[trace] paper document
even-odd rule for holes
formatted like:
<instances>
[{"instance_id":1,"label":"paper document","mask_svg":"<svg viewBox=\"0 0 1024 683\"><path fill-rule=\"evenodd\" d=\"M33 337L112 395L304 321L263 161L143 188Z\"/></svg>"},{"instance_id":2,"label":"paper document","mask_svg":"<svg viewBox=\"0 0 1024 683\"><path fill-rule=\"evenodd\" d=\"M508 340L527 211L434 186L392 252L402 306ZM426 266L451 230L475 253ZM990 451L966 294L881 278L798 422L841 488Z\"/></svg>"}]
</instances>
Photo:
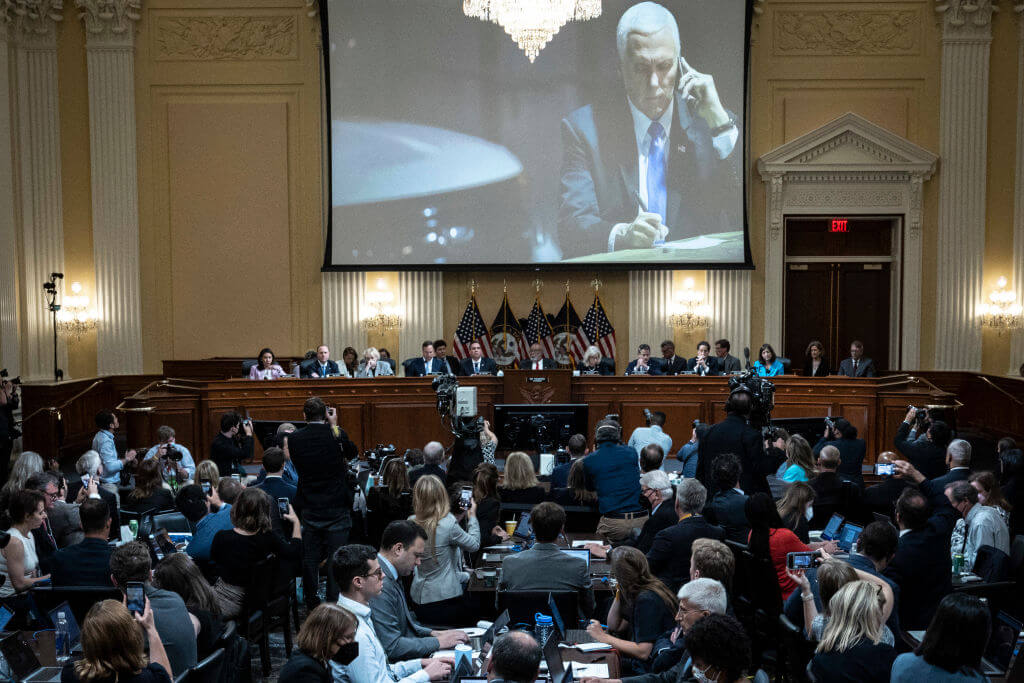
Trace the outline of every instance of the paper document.
<instances>
[{"instance_id":1,"label":"paper document","mask_svg":"<svg viewBox=\"0 0 1024 683\"><path fill-rule=\"evenodd\" d=\"M593 540L576 540L572 541L571 548L584 548L586 545L591 544L603 545L603 541L595 539Z\"/></svg>"},{"instance_id":2,"label":"paper document","mask_svg":"<svg viewBox=\"0 0 1024 683\"><path fill-rule=\"evenodd\" d=\"M604 663L585 663L573 662L572 667L574 678L578 680L585 678L598 678L607 679L610 673L608 664Z\"/></svg>"}]
</instances>

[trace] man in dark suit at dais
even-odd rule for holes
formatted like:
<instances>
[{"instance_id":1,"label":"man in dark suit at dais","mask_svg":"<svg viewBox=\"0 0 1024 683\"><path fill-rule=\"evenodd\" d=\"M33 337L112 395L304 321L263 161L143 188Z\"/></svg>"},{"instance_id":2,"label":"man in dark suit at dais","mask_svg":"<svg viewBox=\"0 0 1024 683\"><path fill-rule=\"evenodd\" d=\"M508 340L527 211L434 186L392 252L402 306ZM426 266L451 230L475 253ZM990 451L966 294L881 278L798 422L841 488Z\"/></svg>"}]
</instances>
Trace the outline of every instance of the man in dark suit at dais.
<instances>
[{"instance_id":1,"label":"man in dark suit at dais","mask_svg":"<svg viewBox=\"0 0 1024 683\"><path fill-rule=\"evenodd\" d=\"M723 107L712 75L697 72L682 55L678 26L671 12L655 2L641 2L624 12L617 27L617 46L625 93L613 87L610 100L581 107L562 121L563 158L559 220L560 240L565 258L628 249L649 248L665 241L742 229L742 202L726 201L739 192L742 148L736 117Z\"/></svg>"}]
</instances>

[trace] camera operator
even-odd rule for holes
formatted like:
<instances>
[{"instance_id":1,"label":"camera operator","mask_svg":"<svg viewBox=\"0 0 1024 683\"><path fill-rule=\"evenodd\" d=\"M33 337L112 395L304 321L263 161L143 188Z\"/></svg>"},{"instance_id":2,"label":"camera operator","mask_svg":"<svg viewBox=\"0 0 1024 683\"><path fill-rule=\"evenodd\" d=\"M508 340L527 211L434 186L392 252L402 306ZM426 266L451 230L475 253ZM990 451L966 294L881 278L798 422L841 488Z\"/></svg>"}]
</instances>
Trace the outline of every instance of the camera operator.
<instances>
[{"instance_id":1,"label":"camera operator","mask_svg":"<svg viewBox=\"0 0 1024 683\"><path fill-rule=\"evenodd\" d=\"M941 420L926 422L927 413L909 405L905 418L894 439L894 445L926 478L933 479L942 475L946 472L945 462L946 448L952 436L950 428ZM916 438L917 432L925 432L925 438Z\"/></svg>"},{"instance_id":2,"label":"camera operator","mask_svg":"<svg viewBox=\"0 0 1024 683\"><path fill-rule=\"evenodd\" d=\"M13 441L21 435L15 424L14 413L20 403L20 398L17 387L20 383L20 377L8 380L8 372L5 368L0 375L0 486L7 481L10 465L10 459L13 448Z\"/></svg>"},{"instance_id":3,"label":"camera operator","mask_svg":"<svg viewBox=\"0 0 1024 683\"><path fill-rule=\"evenodd\" d=\"M464 481L471 481L476 467L482 462L494 463L494 454L497 444L497 438L491 430L489 421L479 418L476 423L480 428L477 434L471 435L457 436L452 449L452 454L447 473L447 482Z\"/></svg>"},{"instance_id":4,"label":"camera operator","mask_svg":"<svg viewBox=\"0 0 1024 683\"><path fill-rule=\"evenodd\" d=\"M92 450L96 451L100 456L102 464L102 471L100 486L116 494L120 483L122 470L132 465L136 460L137 454L134 449L129 449L121 459L117 453L114 432L120 425L116 415L110 410L99 410L95 417L95 423L99 431L94 437L92 444Z\"/></svg>"},{"instance_id":5,"label":"camera operator","mask_svg":"<svg viewBox=\"0 0 1024 683\"><path fill-rule=\"evenodd\" d=\"M712 426L705 437L699 441L697 477L711 493L718 490L711 474L715 458L724 453L733 453L740 459L742 470L740 488L748 495L760 492L769 493L770 489L765 475L774 474L779 462L766 454L761 431L747 423L753 408L753 397L749 388L741 384L732 390L725 406L727 416L725 420Z\"/></svg>"},{"instance_id":6,"label":"camera operator","mask_svg":"<svg viewBox=\"0 0 1024 683\"><path fill-rule=\"evenodd\" d=\"M671 452L673 440L671 436L664 432L663 428L666 422L666 416L664 412L644 409L645 422L647 426L634 429L628 441L628 446L635 449L639 458L646 446L653 443L660 446L664 454Z\"/></svg>"},{"instance_id":7,"label":"camera operator","mask_svg":"<svg viewBox=\"0 0 1024 683\"><path fill-rule=\"evenodd\" d=\"M221 476L229 476L233 473L238 473L244 478L247 474L240 464L243 460L252 458L254 448L253 429L250 420L233 411L224 414L221 419L220 432L215 438L210 448L210 458L217 466Z\"/></svg>"},{"instance_id":8,"label":"camera operator","mask_svg":"<svg viewBox=\"0 0 1024 683\"><path fill-rule=\"evenodd\" d=\"M824 446L835 446L840 452L840 464L837 473L843 478L854 483L863 488L862 464L866 454L866 443L864 439L858 438L858 429L842 416L834 419L825 418L825 430L822 437L813 448L813 454L817 457Z\"/></svg>"},{"instance_id":9,"label":"camera operator","mask_svg":"<svg viewBox=\"0 0 1024 683\"><path fill-rule=\"evenodd\" d=\"M161 467L164 479L169 482L173 479L179 484L193 479L195 474L195 464L191 454L187 448L176 443L175 430L169 426L163 425L156 430L159 442L148 450L143 460L159 457L161 461Z\"/></svg>"}]
</instances>

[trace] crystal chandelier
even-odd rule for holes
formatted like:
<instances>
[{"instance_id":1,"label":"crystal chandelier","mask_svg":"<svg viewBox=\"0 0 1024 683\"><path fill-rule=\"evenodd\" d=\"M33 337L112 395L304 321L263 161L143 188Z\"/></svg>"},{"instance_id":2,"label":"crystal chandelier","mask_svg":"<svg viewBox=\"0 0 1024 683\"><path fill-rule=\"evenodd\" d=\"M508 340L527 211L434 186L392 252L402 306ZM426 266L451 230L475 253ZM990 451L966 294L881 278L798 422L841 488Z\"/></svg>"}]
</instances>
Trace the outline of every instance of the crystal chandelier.
<instances>
[{"instance_id":1,"label":"crystal chandelier","mask_svg":"<svg viewBox=\"0 0 1024 683\"><path fill-rule=\"evenodd\" d=\"M691 332L709 327L710 307L704 304L705 293L694 290L694 282L692 278L687 278L684 282L684 289L675 295L675 312L669 316L669 322L672 327L683 330L685 332Z\"/></svg>"},{"instance_id":2,"label":"crystal chandelier","mask_svg":"<svg viewBox=\"0 0 1024 683\"><path fill-rule=\"evenodd\" d=\"M466 16L496 23L508 33L526 55L532 64L541 50L568 21L585 21L601 16L601 0L463 0L463 9Z\"/></svg>"},{"instance_id":3,"label":"crystal chandelier","mask_svg":"<svg viewBox=\"0 0 1024 683\"><path fill-rule=\"evenodd\" d=\"M380 334L390 331L400 329L402 325L401 311L393 305L394 299L394 293L387 290L383 278L378 278L376 285L376 290L368 293L366 299L366 307L371 312L364 316L360 322L361 328L369 332L375 330Z\"/></svg>"},{"instance_id":4,"label":"crystal chandelier","mask_svg":"<svg viewBox=\"0 0 1024 683\"><path fill-rule=\"evenodd\" d=\"M979 314L982 318L982 325L996 330L1001 334L1006 331L1022 328L1022 306L1016 302L1016 293L1006 288L1008 283L1006 277L1000 277L997 283L997 289L989 293L989 303L979 304Z\"/></svg>"},{"instance_id":5,"label":"crystal chandelier","mask_svg":"<svg viewBox=\"0 0 1024 683\"><path fill-rule=\"evenodd\" d=\"M60 309L57 313L57 330L70 341L73 336L75 341L80 341L82 335L95 329L98 323L95 311L89 308L89 297L82 294L82 285L78 282L73 282L71 286L72 296L64 296Z\"/></svg>"}]
</instances>

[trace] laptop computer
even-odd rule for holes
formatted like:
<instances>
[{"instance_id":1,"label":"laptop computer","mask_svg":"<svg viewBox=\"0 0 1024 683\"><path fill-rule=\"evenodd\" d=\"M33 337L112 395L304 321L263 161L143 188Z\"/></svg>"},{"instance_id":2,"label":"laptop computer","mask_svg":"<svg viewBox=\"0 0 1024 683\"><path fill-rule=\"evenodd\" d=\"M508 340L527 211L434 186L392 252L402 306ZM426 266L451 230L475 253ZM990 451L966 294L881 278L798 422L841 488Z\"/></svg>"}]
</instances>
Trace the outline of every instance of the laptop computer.
<instances>
[{"instance_id":1,"label":"laptop computer","mask_svg":"<svg viewBox=\"0 0 1024 683\"><path fill-rule=\"evenodd\" d=\"M592 636L584 629L567 629L563 618L557 606L552 593L549 593L548 600L548 606L551 611L551 615L556 628L560 634L564 634L565 640L572 643L585 643L596 642Z\"/></svg>"},{"instance_id":2,"label":"laptop computer","mask_svg":"<svg viewBox=\"0 0 1024 683\"><path fill-rule=\"evenodd\" d=\"M38 659L29 644L25 641L20 633L15 633L0 641L0 649L7 663L13 681L28 683L56 683L60 681L62 667L41 667Z\"/></svg>"},{"instance_id":3,"label":"laptop computer","mask_svg":"<svg viewBox=\"0 0 1024 683\"><path fill-rule=\"evenodd\" d=\"M836 513L834 513L825 527L821 532L821 539L827 541L838 538L839 531L844 521L844 517Z\"/></svg>"},{"instance_id":4,"label":"laptop computer","mask_svg":"<svg viewBox=\"0 0 1024 683\"><path fill-rule=\"evenodd\" d=\"M497 635L500 635L501 631L507 627L510 620L509 610L505 609L486 631L483 640L484 643L492 643Z\"/></svg>"},{"instance_id":5,"label":"laptop computer","mask_svg":"<svg viewBox=\"0 0 1024 683\"><path fill-rule=\"evenodd\" d=\"M69 638L69 651L73 650L79 646L81 637L80 628L72 612L68 602L64 601L52 609L47 613L53 629L57 627L59 614L63 613L66 620Z\"/></svg>"},{"instance_id":6,"label":"laptop computer","mask_svg":"<svg viewBox=\"0 0 1024 683\"><path fill-rule=\"evenodd\" d=\"M589 573L591 558L590 551L587 549L562 549L561 552L573 557L579 557L585 561Z\"/></svg>"},{"instance_id":7,"label":"laptop computer","mask_svg":"<svg viewBox=\"0 0 1024 683\"><path fill-rule=\"evenodd\" d=\"M520 513L519 521L512 535L518 538L525 539L530 539L533 535L532 527L530 523L530 512L524 512L526 511Z\"/></svg>"},{"instance_id":8,"label":"laptop computer","mask_svg":"<svg viewBox=\"0 0 1024 683\"><path fill-rule=\"evenodd\" d=\"M567 668L563 662L559 645L561 641L561 635L562 631L558 630L549 637L543 649L544 659L547 665L549 678L552 683L572 683L573 677L571 665ZM549 604L553 604L553 600L549 599Z\"/></svg>"},{"instance_id":9,"label":"laptop computer","mask_svg":"<svg viewBox=\"0 0 1024 683\"><path fill-rule=\"evenodd\" d=\"M1008 673L1018 659L1024 639L1024 624L1001 609L993 622L991 634L985 654L982 661L985 676L1002 676Z\"/></svg>"},{"instance_id":10,"label":"laptop computer","mask_svg":"<svg viewBox=\"0 0 1024 683\"><path fill-rule=\"evenodd\" d=\"M863 526L845 522L841 528L836 542L840 549L848 553L852 551L855 544L860 535L863 530Z\"/></svg>"},{"instance_id":11,"label":"laptop computer","mask_svg":"<svg viewBox=\"0 0 1024 683\"><path fill-rule=\"evenodd\" d=\"M873 521L879 521L884 522L896 528L896 526L888 515L876 512L872 512L873 517Z\"/></svg>"}]
</instances>

